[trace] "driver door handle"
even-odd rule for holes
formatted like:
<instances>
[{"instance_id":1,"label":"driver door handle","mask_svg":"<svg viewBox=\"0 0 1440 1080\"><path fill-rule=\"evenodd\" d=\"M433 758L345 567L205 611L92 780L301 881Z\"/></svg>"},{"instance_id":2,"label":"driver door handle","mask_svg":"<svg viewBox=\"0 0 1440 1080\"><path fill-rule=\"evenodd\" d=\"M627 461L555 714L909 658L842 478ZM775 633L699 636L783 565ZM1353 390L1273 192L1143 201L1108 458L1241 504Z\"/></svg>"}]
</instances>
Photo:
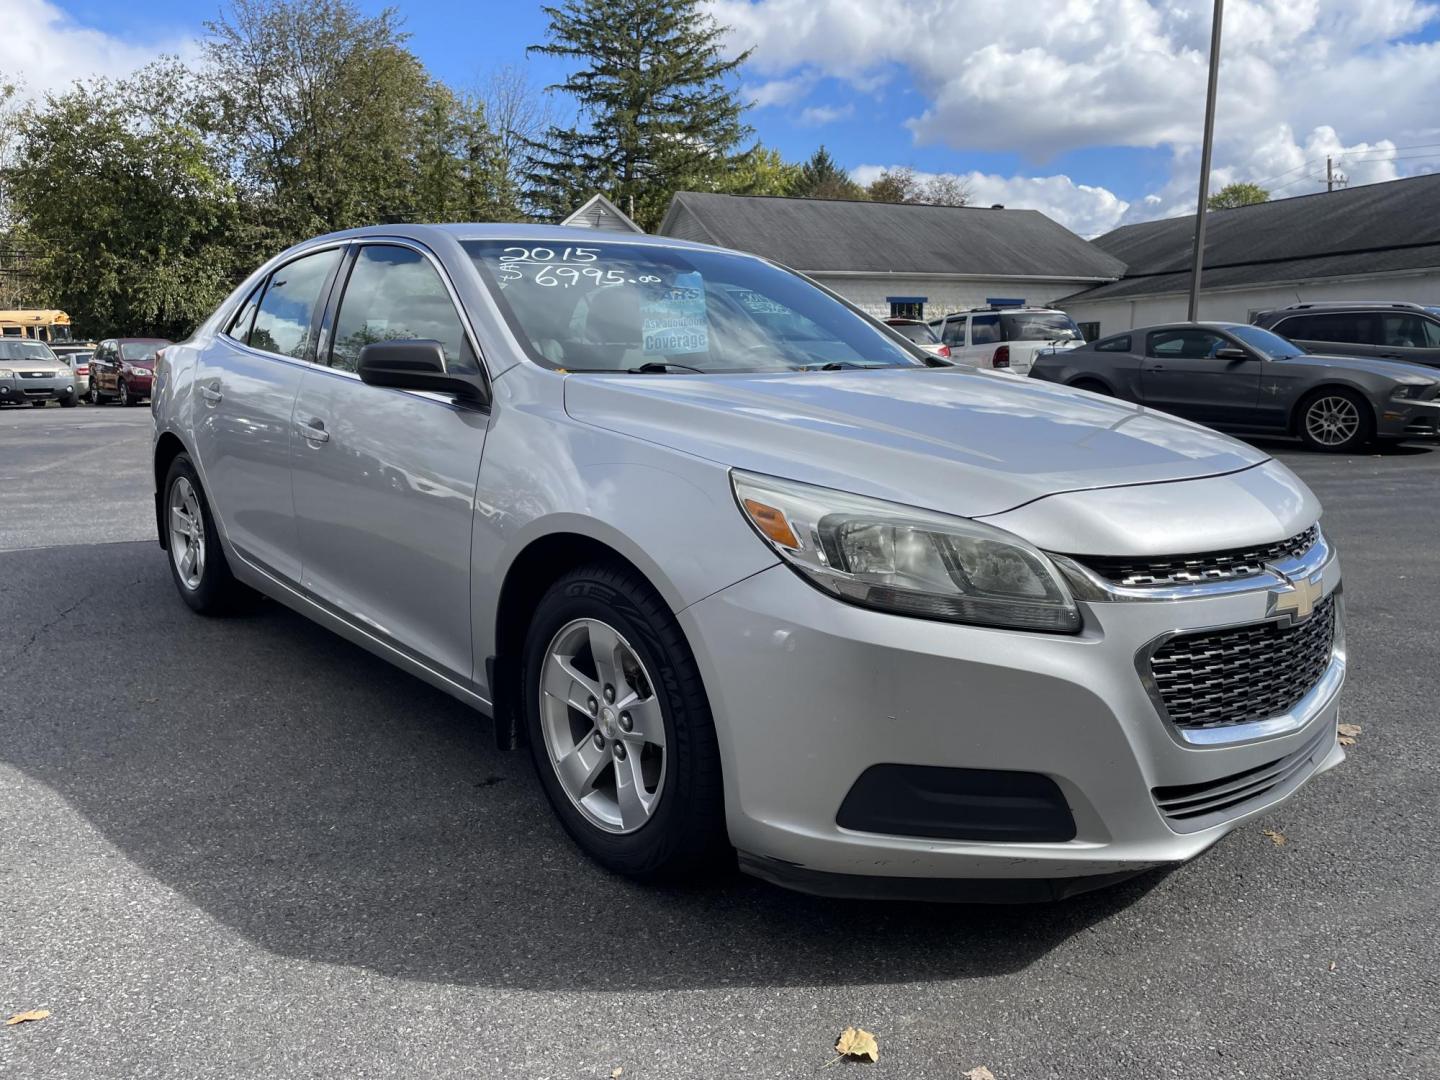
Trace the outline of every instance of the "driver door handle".
<instances>
[{"instance_id":1,"label":"driver door handle","mask_svg":"<svg viewBox=\"0 0 1440 1080\"><path fill-rule=\"evenodd\" d=\"M323 421L318 418L313 418L298 425L300 432L304 438L312 442L323 443L328 441L330 437L329 432L325 430Z\"/></svg>"},{"instance_id":2,"label":"driver door handle","mask_svg":"<svg viewBox=\"0 0 1440 1080\"><path fill-rule=\"evenodd\" d=\"M212 404L218 404L223 398L223 392L216 386L201 385L201 391L202 397L208 402Z\"/></svg>"}]
</instances>

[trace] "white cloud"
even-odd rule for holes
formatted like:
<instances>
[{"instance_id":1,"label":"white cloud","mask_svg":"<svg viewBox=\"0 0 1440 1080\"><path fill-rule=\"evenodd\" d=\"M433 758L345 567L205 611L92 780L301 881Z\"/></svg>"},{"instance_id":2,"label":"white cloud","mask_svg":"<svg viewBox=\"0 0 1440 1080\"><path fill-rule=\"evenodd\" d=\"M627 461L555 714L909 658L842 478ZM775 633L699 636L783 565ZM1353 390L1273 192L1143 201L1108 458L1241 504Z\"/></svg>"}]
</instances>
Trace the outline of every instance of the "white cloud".
<instances>
[{"instance_id":1,"label":"white cloud","mask_svg":"<svg viewBox=\"0 0 1440 1080\"><path fill-rule=\"evenodd\" d=\"M854 109L853 105L848 104L843 106L832 106L824 105L808 107L802 110L797 118L800 124L811 126L816 126L831 123L841 119L847 118L853 114Z\"/></svg>"},{"instance_id":2,"label":"white cloud","mask_svg":"<svg viewBox=\"0 0 1440 1080\"><path fill-rule=\"evenodd\" d=\"M98 30L80 25L56 5L45 0L0 0L0 72L19 82L22 96L35 99L47 92L64 90L75 80L97 75L124 76L166 53L192 55L197 50L192 37L176 33L149 45L132 44Z\"/></svg>"},{"instance_id":3,"label":"white cloud","mask_svg":"<svg viewBox=\"0 0 1440 1080\"><path fill-rule=\"evenodd\" d=\"M864 4L845 0L709 0L710 10L731 30L733 48L756 47L749 65L759 73L778 79L797 69L858 84L898 65L906 69L925 103L904 120L916 144L961 150L1017 151L1039 165L1059 154L1082 147L1113 146L1168 149L1174 162L1172 182L1127 209L1131 217L1173 212L1193 202L1210 30L1210 0L1024 0L1024 18L997 18L990 0L905 0ZM1341 154L1353 184L1429 169L1434 165L1391 150L1440 142L1433 104L1440 99L1440 43L1415 42L1410 36L1440 21L1440 4L1422 0L1230 0L1225 11L1214 179L1304 178L1326 154ZM1277 191L1280 196L1305 190L1303 182ZM964 35L936 32L942 27L964 27Z\"/></svg>"},{"instance_id":4,"label":"white cloud","mask_svg":"<svg viewBox=\"0 0 1440 1080\"><path fill-rule=\"evenodd\" d=\"M1067 175L1005 177L971 170L967 173L945 174L961 181L969 191L972 205L989 206L999 203L1011 209L1030 209L1039 210L1082 236L1092 237L1112 229L1120 222L1131 205L1106 188L1076 183ZM862 185L869 184L885 170L885 166L866 164L852 170L851 176ZM925 183L935 177L934 173L914 172L915 179Z\"/></svg>"},{"instance_id":5,"label":"white cloud","mask_svg":"<svg viewBox=\"0 0 1440 1080\"><path fill-rule=\"evenodd\" d=\"M770 80L755 84L743 84L740 91L742 98L761 108L792 103L810 92L816 80L814 76L803 73L793 77Z\"/></svg>"}]
</instances>

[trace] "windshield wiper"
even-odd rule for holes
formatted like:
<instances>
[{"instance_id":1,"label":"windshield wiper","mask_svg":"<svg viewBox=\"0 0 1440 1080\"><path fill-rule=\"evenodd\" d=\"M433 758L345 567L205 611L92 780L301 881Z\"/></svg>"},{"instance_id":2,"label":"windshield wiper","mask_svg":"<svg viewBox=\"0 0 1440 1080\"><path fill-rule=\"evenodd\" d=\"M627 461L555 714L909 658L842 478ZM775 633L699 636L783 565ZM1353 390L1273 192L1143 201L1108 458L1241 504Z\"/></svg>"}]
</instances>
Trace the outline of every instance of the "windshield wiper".
<instances>
[{"instance_id":1,"label":"windshield wiper","mask_svg":"<svg viewBox=\"0 0 1440 1080\"><path fill-rule=\"evenodd\" d=\"M637 367L628 369L629 373L669 373L673 371L680 371L705 374L705 370L692 366L667 362L652 362L644 363Z\"/></svg>"}]
</instances>

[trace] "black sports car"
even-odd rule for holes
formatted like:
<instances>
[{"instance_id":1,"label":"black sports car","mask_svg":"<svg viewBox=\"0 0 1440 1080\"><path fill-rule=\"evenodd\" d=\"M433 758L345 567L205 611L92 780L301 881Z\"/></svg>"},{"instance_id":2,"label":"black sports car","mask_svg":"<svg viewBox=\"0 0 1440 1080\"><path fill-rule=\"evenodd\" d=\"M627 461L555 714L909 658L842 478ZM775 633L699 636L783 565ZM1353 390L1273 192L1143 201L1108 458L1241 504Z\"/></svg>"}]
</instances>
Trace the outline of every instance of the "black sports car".
<instances>
[{"instance_id":1,"label":"black sports car","mask_svg":"<svg viewBox=\"0 0 1440 1080\"><path fill-rule=\"evenodd\" d=\"M1308 353L1290 340L1256 326L1219 322L1174 324L1129 330L1074 349L1039 354L1029 376L1122 398L1231 432L1295 434L1316 450L1352 451L1375 439L1433 438L1440 431L1440 373L1431 368L1396 361Z\"/></svg>"}]
</instances>

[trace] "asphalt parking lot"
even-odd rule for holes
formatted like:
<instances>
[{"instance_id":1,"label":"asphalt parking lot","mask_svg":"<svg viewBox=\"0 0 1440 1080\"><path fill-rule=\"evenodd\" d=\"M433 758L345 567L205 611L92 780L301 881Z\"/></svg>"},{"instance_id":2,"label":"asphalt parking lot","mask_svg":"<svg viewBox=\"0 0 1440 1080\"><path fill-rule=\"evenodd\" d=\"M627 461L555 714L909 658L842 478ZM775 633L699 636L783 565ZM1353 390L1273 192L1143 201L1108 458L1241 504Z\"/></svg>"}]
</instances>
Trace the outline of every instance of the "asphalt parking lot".
<instances>
[{"instance_id":1,"label":"asphalt parking lot","mask_svg":"<svg viewBox=\"0 0 1440 1080\"><path fill-rule=\"evenodd\" d=\"M1314 486L1344 557L1351 672L1344 719L1364 728L1348 762L1191 865L1057 905L1005 909L835 902L794 895L739 877L686 890L647 889L610 877L582 859L555 824L525 757L493 750L486 720L272 603L223 621L196 617L176 597L151 531L148 410L107 408L0 411L0 1010L49 1009L48 1020L0 1029L0 1074L18 1077L381 1077L674 1078L840 1076L955 1078L984 1065L1000 1080L1095 1077L1423 1078L1440 1076L1440 692L1437 688L1440 450L1406 446L1376 456L1326 457L1266 444ZM878 1035L880 1063L827 1065L836 1035L852 1023Z\"/></svg>"}]
</instances>

